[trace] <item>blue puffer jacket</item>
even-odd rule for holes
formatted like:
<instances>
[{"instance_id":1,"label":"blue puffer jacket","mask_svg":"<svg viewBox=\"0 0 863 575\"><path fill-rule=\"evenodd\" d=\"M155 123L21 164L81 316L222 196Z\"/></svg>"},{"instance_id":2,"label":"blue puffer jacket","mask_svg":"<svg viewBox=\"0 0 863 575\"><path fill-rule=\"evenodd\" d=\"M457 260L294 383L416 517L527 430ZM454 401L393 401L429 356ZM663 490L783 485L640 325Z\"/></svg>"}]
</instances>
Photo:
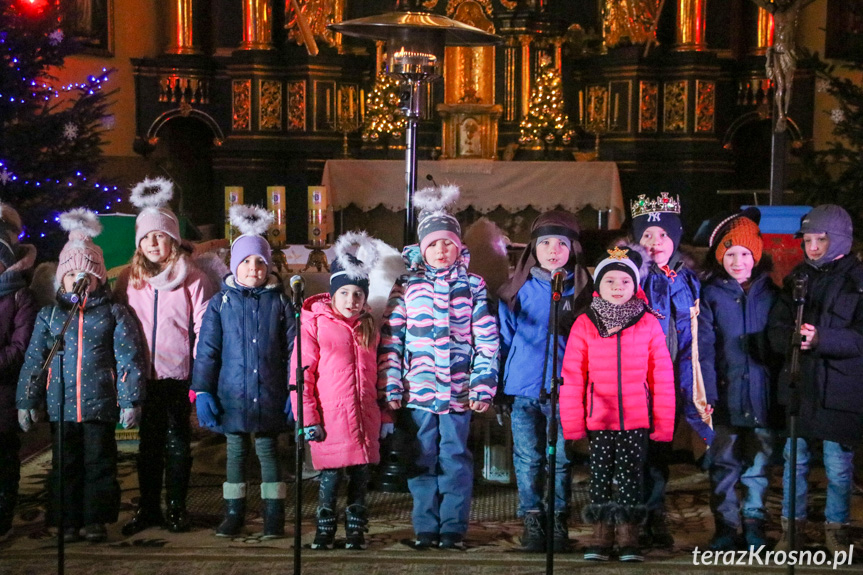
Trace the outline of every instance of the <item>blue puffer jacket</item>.
<instances>
[{"instance_id":1,"label":"blue puffer jacket","mask_svg":"<svg viewBox=\"0 0 863 575\"><path fill-rule=\"evenodd\" d=\"M17 404L18 409L34 409L46 405L51 422L59 420L60 390L64 388L64 422L102 421L107 422L118 422L120 408L132 407L144 398L144 387L142 375L146 366L146 349L142 334L130 310L124 305L111 302L103 285L89 294L82 309L75 314L65 334L65 354L63 358L63 388L60 379L60 357L55 355L49 371L47 381L36 381L43 364L60 332L72 306L67 293L59 294L57 305L43 307L38 314L18 383Z\"/></svg>"},{"instance_id":2,"label":"blue puffer jacket","mask_svg":"<svg viewBox=\"0 0 863 575\"><path fill-rule=\"evenodd\" d=\"M767 333L769 312L777 299L779 291L766 273L761 273L751 283L747 293L738 282L728 277L716 277L703 286L699 319L699 358L704 379L708 403L714 406L714 422L728 425L750 427L767 427L775 390L773 385L776 361L769 348Z\"/></svg>"},{"instance_id":3,"label":"blue puffer jacket","mask_svg":"<svg viewBox=\"0 0 863 575\"><path fill-rule=\"evenodd\" d=\"M686 420L699 436L709 445L713 439L712 418L706 412L708 403L698 358L698 334L697 319L699 307L700 283L694 272L684 266L681 261L671 263L671 278L654 263L650 263L649 273L642 277L642 286L651 306L665 318L659 320L666 336L675 371L675 388Z\"/></svg>"},{"instance_id":4,"label":"blue puffer jacket","mask_svg":"<svg viewBox=\"0 0 863 575\"><path fill-rule=\"evenodd\" d=\"M535 267L531 271L531 275L518 291L513 310L502 299L499 308L500 331L504 389L505 394L539 399L542 384L549 392L551 388L552 370L552 353L550 317L551 309L551 291L550 272ZM573 274L569 273L565 282L563 296L561 300L560 315L572 311L564 307L572 305L574 292ZM565 345L569 334L561 330L558 339L559 360L557 372L559 376L563 361Z\"/></svg>"},{"instance_id":5,"label":"blue puffer jacket","mask_svg":"<svg viewBox=\"0 0 863 575\"><path fill-rule=\"evenodd\" d=\"M261 287L249 288L238 285L230 274L223 281L222 290L210 300L202 322L194 365L191 389L196 392L206 392L216 398L223 411L219 418L219 426L214 429L226 433L240 433L279 432L288 428L286 412L289 379L288 366L295 335L295 320L292 306L278 277L272 274L267 283Z\"/></svg>"}]
</instances>

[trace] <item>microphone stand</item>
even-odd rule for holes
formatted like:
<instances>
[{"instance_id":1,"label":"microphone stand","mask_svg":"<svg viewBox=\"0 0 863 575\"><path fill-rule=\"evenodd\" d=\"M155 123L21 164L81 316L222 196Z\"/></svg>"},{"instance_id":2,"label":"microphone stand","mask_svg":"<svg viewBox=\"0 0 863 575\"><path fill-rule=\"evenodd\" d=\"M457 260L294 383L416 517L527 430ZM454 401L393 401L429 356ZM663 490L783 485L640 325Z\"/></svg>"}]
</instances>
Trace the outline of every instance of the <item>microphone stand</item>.
<instances>
[{"instance_id":1,"label":"microphone stand","mask_svg":"<svg viewBox=\"0 0 863 575\"><path fill-rule=\"evenodd\" d=\"M558 424L557 411L559 387L562 383L558 374L558 356L560 328L559 323L559 309L562 290L556 292L554 278L552 278L551 316L552 320L552 367L551 390L547 395L550 399L550 409L549 426L547 436L547 458L546 515L546 575L552 575L554 571L554 526L556 463L556 447L558 439ZM545 395L543 386L541 395Z\"/></svg>"},{"instance_id":2,"label":"microphone stand","mask_svg":"<svg viewBox=\"0 0 863 575\"><path fill-rule=\"evenodd\" d=\"M802 341L800 331L803 320L803 312L808 286L808 277L804 274L799 274L794 277L793 298L795 309L795 325L792 339L789 389L788 418L790 449L789 474L789 504L788 531L791 549L796 549L796 497L797 439L797 419L800 408L800 394L799 385L801 378L800 368L801 342ZM788 562L788 575L793 575L795 571L793 562Z\"/></svg>"},{"instance_id":3,"label":"microphone stand","mask_svg":"<svg viewBox=\"0 0 863 575\"><path fill-rule=\"evenodd\" d=\"M86 296L81 301L75 300L69 312L59 333L56 337L53 346L45 360L36 381L46 381L46 402L47 398L47 375L54 357L58 357L59 415L57 430L57 492L58 500L57 511L58 515L57 554L58 575L63 575L65 570L64 510L65 506L64 456L65 392L64 369L65 343L65 334L76 313L86 303ZM35 382L31 379L30 387L27 394L31 399L35 394L33 387Z\"/></svg>"},{"instance_id":4,"label":"microphone stand","mask_svg":"<svg viewBox=\"0 0 863 575\"><path fill-rule=\"evenodd\" d=\"M302 525L303 481L304 452L305 438L303 429L304 425L303 409L304 377L305 367L302 366L301 324L302 296L298 297L295 290L294 301L295 333L296 371L295 384L290 391L296 391L297 403L295 458L295 507L294 530L294 551L293 555L294 575L301 575L301 531ZM292 285L292 289L297 290L301 288Z\"/></svg>"}]
</instances>

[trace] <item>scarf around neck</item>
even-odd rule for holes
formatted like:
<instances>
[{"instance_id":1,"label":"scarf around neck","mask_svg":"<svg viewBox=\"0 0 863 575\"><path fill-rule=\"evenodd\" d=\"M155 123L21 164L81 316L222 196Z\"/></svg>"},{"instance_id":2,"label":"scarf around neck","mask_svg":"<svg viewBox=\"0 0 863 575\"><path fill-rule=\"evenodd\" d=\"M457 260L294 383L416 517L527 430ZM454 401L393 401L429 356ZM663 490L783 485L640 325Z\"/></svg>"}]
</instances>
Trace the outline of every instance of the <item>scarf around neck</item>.
<instances>
[{"instance_id":1,"label":"scarf around neck","mask_svg":"<svg viewBox=\"0 0 863 575\"><path fill-rule=\"evenodd\" d=\"M622 329L637 322L645 312L649 312L658 317L660 316L641 299L635 296L627 302L621 305L616 305L595 295L590 305L597 329L601 337L605 338L614 335Z\"/></svg>"}]
</instances>

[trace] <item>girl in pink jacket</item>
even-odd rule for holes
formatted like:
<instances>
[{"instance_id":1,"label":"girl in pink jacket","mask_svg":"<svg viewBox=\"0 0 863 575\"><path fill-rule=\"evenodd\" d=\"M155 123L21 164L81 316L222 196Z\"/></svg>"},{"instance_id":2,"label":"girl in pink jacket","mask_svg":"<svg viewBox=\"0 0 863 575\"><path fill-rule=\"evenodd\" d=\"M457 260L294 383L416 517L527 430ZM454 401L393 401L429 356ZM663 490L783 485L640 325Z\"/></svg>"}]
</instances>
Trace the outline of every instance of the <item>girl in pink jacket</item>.
<instances>
[{"instance_id":1,"label":"girl in pink jacket","mask_svg":"<svg viewBox=\"0 0 863 575\"><path fill-rule=\"evenodd\" d=\"M378 387L377 366L378 333L366 302L369 291L369 272L378 256L373 240L363 232L342 234L335 246L337 256L331 267L330 292L311 297L305 301L301 317L302 365L307 366L302 404L306 436L309 440L314 468L321 471L317 516L317 530L311 549L333 549L337 520L336 501L343 472L349 477L345 523L346 549L364 549L368 520L365 502L370 466L379 462L379 440L392 432L393 426L388 413L384 411L383 389ZM295 381L296 352L293 353L291 372L293 385ZM295 412L298 404L294 391L291 403Z\"/></svg>"},{"instance_id":2,"label":"girl in pink jacket","mask_svg":"<svg viewBox=\"0 0 863 575\"><path fill-rule=\"evenodd\" d=\"M121 530L128 537L152 526L167 526L171 532L189 531L190 523L185 506L192 460L191 449L189 382L195 341L207 303L218 287L193 264L186 250L182 245L178 218L167 206L173 194L173 183L161 178L143 180L132 190L131 202L142 211L137 216L135 239L137 247L129 266L119 278L115 287L115 299L128 304L139 322L147 344L149 371L147 375L147 394L142 406L138 468L140 499L135 515ZM160 501L164 474L167 514L163 516Z\"/></svg>"},{"instance_id":3,"label":"girl in pink jacket","mask_svg":"<svg viewBox=\"0 0 863 575\"><path fill-rule=\"evenodd\" d=\"M648 440L668 442L672 440L675 408L673 368L662 328L639 286L641 258L637 252L616 248L594 268L594 285L598 291L587 312L576 319L568 340L562 366L563 384L560 389L560 416L565 439L575 440L588 436L590 443L590 504L583 509L583 520L593 525L593 532L585 551L585 560L607 560L614 544L616 530L620 561L643 561L638 544L638 527L646 515L642 494L642 475ZM617 482L617 493L613 495L613 482Z\"/></svg>"}]
</instances>

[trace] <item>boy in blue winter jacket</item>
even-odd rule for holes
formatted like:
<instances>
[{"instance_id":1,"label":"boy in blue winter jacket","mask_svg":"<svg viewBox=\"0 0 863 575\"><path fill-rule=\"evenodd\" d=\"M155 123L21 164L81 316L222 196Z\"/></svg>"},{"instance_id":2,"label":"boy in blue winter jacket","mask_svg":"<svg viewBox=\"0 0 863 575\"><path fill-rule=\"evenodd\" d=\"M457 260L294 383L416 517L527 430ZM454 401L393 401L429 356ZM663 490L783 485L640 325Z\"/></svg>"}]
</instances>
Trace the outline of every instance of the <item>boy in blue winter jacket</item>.
<instances>
[{"instance_id":1,"label":"boy in blue winter jacket","mask_svg":"<svg viewBox=\"0 0 863 575\"><path fill-rule=\"evenodd\" d=\"M417 474L407 480L414 501L412 519L418 548L435 547L461 549L468 524L473 483L472 456L467 444L472 411L485 412L491 405L496 389L498 369L498 332L496 322L488 308L485 282L480 277L467 272L469 252L462 247L458 221L443 209L457 198L459 188L452 186L419 191L416 201L421 209L418 227L419 245L406 246L402 254L411 273L393 288L381 328L381 344L378 363L380 384L386 388L386 399L391 409L408 408L417 431Z\"/></svg>"},{"instance_id":2,"label":"boy in blue winter jacket","mask_svg":"<svg viewBox=\"0 0 863 575\"><path fill-rule=\"evenodd\" d=\"M43 407L47 407L54 439L48 521L58 526L59 534L66 542L79 541L83 526L84 537L91 542L102 542L107 536L105 524L116 522L119 510L120 488L117 479L117 450L115 431L118 420L127 428L136 426L140 418L140 404L144 395L143 374L146 363L144 342L137 323L126 306L111 302L105 284L107 275L101 249L90 239L102 231L97 216L86 209L77 209L60 215L61 226L71 235L61 252L55 278L58 285L57 305L46 306L39 311L18 384L17 400L19 424L24 431L29 430ZM69 314L75 308L74 317L65 334L65 356L55 355L45 379L39 377L42 367ZM63 406L63 509L57 505L59 470L58 426L61 402ZM80 282L86 282L84 294L73 294L73 287Z\"/></svg>"},{"instance_id":3,"label":"boy in blue winter jacket","mask_svg":"<svg viewBox=\"0 0 863 575\"><path fill-rule=\"evenodd\" d=\"M641 276L641 284L651 307L662 316L660 320L675 370L676 405L678 412L677 420L684 418L698 436L709 446L713 436L711 417L698 359L698 323L700 283L695 273L684 265L678 251L683 232L681 220L679 198L672 198L664 191L657 199L649 199L641 194L631 205L633 239L649 252L649 272ZM666 525L665 495L673 444L650 441L649 445L645 478L645 493L648 516L641 540L642 546L670 547L675 542Z\"/></svg>"},{"instance_id":4,"label":"boy in blue winter jacket","mask_svg":"<svg viewBox=\"0 0 863 575\"><path fill-rule=\"evenodd\" d=\"M770 352L767 331L769 313L777 299L779 290L771 280L759 228L760 212L754 207L720 221L712 233L706 262L699 320L700 361L709 405L713 406L714 438L707 456L711 486L710 506L714 516L716 532L708 547L718 552L767 545L764 529L767 518L766 498L769 481L769 465L774 446L773 416L776 412L774 377L776 373L776 356ZM737 495L738 482L741 486L742 498ZM740 537L741 514L743 533Z\"/></svg>"},{"instance_id":5,"label":"boy in blue winter jacket","mask_svg":"<svg viewBox=\"0 0 863 575\"><path fill-rule=\"evenodd\" d=\"M557 343L559 362L557 370L559 376L566 342L576 313L581 306L589 304L593 288L592 280L580 260L582 251L579 242L580 229L575 217L566 212L552 211L538 216L531 227L531 241L526 247L512 277L500 289L501 304L499 308L503 387L498 390L499 404L507 405L511 399L511 420L513 439L513 458L519 497L518 516L523 518L522 549L532 552L544 552L546 545L546 513L554 513L554 547L557 552L569 550L568 519L570 514L572 457L566 449L558 412L558 437L556 452L554 510L545 509L544 494L547 470L546 451L550 412L550 405L543 393L551 390L553 343L551 321L552 273L559 268L567 270L560 310L560 329Z\"/></svg>"}]
</instances>

